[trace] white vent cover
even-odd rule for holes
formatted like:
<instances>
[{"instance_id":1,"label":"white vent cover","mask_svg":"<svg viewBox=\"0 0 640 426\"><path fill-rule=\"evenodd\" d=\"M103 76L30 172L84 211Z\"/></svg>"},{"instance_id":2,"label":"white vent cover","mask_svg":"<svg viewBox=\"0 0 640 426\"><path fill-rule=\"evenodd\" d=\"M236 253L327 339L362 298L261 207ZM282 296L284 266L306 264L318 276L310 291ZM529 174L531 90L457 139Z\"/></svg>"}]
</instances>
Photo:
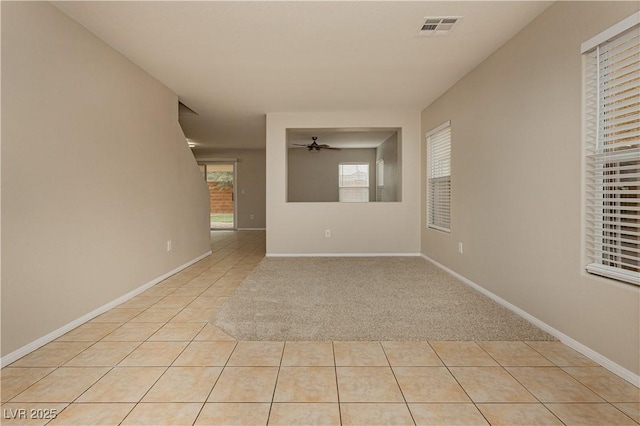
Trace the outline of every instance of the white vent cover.
<instances>
[{"instance_id":1,"label":"white vent cover","mask_svg":"<svg viewBox=\"0 0 640 426\"><path fill-rule=\"evenodd\" d=\"M423 25L420 31L419 30L419 35L424 36L445 35L449 33L456 25L462 17L458 16L450 16L446 17L426 17Z\"/></svg>"}]
</instances>

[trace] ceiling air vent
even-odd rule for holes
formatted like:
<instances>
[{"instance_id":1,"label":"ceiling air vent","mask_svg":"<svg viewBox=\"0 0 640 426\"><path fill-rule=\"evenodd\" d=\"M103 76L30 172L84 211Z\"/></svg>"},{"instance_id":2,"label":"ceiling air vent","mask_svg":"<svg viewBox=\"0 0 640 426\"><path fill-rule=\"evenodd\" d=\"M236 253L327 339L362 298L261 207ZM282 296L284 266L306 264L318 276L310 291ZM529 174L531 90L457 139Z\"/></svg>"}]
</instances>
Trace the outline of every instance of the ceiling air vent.
<instances>
[{"instance_id":1,"label":"ceiling air vent","mask_svg":"<svg viewBox=\"0 0 640 426\"><path fill-rule=\"evenodd\" d=\"M449 33L456 25L462 17L426 17L423 25L419 33L420 36L424 36L445 35Z\"/></svg>"}]
</instances>

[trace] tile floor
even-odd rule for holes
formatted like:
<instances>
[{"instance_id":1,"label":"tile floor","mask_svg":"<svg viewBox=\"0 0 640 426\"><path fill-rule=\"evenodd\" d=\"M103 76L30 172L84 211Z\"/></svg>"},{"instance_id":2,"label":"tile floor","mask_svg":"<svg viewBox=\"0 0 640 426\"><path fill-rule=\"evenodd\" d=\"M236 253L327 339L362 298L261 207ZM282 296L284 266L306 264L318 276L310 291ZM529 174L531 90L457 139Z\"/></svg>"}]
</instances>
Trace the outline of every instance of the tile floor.
<instances>
[{"instance_id":1,"label":"tile floor","mask_svg":"<svg viewBox=\"0 0 640 426\"><path fill-rule=\"evenodd\" d=\"M184 270L139 295L2 369L1 376L2 425L20 424L45 425L289 425L341 424L348 425L638 425L640 421L640 390L559 342L294 342L239 342L207 323L217 309L264 256L264 232L216 232L212 236L213 255Z\"/></svg>"}]
</instances>

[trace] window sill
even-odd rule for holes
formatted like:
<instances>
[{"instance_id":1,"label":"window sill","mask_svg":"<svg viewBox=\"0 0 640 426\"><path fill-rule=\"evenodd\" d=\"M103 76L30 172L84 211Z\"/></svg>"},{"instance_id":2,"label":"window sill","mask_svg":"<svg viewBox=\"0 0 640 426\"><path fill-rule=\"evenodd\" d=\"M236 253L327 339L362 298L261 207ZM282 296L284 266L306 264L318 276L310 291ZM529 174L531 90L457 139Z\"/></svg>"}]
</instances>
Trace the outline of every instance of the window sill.
<instances>
[{"instance_id":1,"label":"window sill","mask_svg":"<svg viewBox=\"0 0 640 426\"><path fill-rule=\"evenodd\" d=\"M452 232L450 230L450 229L442 227L440 227L436 225L428 224L427 227L428 229L432 229L448 233Z\"/></svg>"},{"instance_id":2,"label":"window sill","mask_svg":"<svg viewBox=\"0 0 640 426\"><path fill-rule=\"evenodd\" d=\"M586 266L586 269L589 273L621 281L635 285L640 287L640 279L639 274L630 271L626 271L621 269L599 264L592 263Z\"/></svg>"}]
</instances>

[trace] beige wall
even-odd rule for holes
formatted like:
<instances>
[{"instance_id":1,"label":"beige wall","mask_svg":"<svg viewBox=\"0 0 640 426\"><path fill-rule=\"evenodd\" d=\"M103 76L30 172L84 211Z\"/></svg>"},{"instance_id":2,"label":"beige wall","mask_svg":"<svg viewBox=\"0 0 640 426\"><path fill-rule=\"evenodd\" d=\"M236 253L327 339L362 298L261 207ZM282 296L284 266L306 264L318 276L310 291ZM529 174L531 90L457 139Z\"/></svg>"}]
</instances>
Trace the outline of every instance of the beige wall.
<instances>
[{"instance_id":1,"label":"beige wall","mask_svg":"<svg viewBox=\"0 0 640 426\"><path fill-rule=\"evenodd\" d=\"M361 149L354 148L352 149L309 151L305 149L287 149L287 180L288 192L287 201L292 202L339 202L339 192L338 188L339 182L339 162L369 163L370 178L369 183L369 201L375 201L375 158L376 152L375 148Z\"/></svg>"},{"instance_id":2,"label":"beige wall","mask_svg":"<svg viewBox=\"0 0 640 426\"><path fill-rule=\"evenodd\" d=\"M209 251L207 189L177 121L177 97L165 87L48 3L2 2L2 154L1 158L2 210L2 356L15 351L130 292ZM173 251L166 251L167 240L172 240Z\"/></svg>"},{"instance_id":3,"label":"beige wall","mask_svg":"<svg viewBox=\"0 0 640 426\"><path fill-rule=\"evenodd\" d=\"M420 182L415 177L420 175L420 123L419 112L346 112L324 113L277 113L267 114L267 211L267 255L304 254L379 254L388 253L401 254L418 253L420 248L419 223ZM286 128L369 128L373 127L401 128L402 140L403 168L402 203L286 203L287 181ZM325 238L325 229L331 229L331 238Z\"/></svg>"},{"instance_id":4,"label":"beige wall","mask_svg":"<svg viewBox=\"0 0 640 426\"><path fill-rule=\"evenodd\" d=\"M265 229L265 206L266 202L265 175L265 149L244 149L236 150L194 150L197 160L237 158L237 164L237 220L239 229Z\"/></svg>"},{"instance_id":5,"label":"beige wall","mask_svg":"<svg viewBox=\"0 0 640 426\"><path fill-rule=\"evenodd\" d=\"M638 288L585 274L582 242L582 222L581 67L580 44L639 9L638 2L558 2L540 15L536 20L422 112L422 134L448 120L452 122L452 234L426 229L424 185L422 197L422 252L427 255L635 374L640 373L640 298ZM458 241L464 243L464 255L457 254ZM424 140L423 136L423 182L424 178Z\"/></svg>"}]
</instances>

